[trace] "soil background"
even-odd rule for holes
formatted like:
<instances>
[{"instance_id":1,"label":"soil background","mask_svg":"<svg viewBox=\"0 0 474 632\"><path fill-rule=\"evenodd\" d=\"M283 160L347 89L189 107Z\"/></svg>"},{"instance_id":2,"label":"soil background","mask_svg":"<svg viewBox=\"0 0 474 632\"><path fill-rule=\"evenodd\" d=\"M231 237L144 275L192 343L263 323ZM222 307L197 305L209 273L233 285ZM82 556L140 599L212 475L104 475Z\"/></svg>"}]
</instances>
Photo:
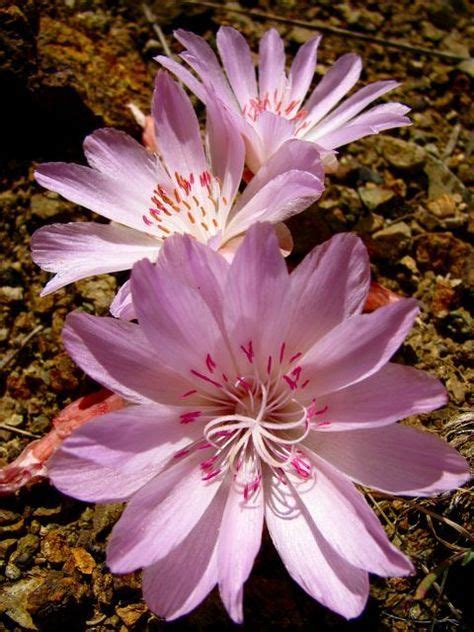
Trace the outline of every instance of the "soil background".
<instances>
[{"instance_id":1,"label":"soil background","mask_svg":"<svg viewBox=\"0 0 474 632\"><path fill-rule=\"evenodd\" d=\"M247 36L254 51L265 29L274 25L286 39L290 56L315 32L309 28L252 17L251 8L309 22L314 20L391 40L401 40L434 51L426 55L325 32L319 55L316 79L343 53L358 52L364 59L362 82L394 78L402 84L390 97L411 106L413 126L352 144L341 150L339 171L328 178L326 194L318 204L289 222L296 242L290 265L299 261L312 247L339 231L354 230L363 238L371 253L374 279L402 295L418 298L422 316L395 360L432 372L446 384L451 398L447 407L406 422L441 436L468 457L472 455L473 416L468 404L472 379L473 218L470 214L472 91L473 62L467 59L474 26L469 22L470 6L465 0L414 0L349 2L282 0L275 2L245 0L223 4L218 10L177 2L149 2L173 52L180 50L171 33L178 26L199 33L213 44L219 23L234 25ZM0 0L0 88L4 110L0 126L0 240L3 254L0 264L0 343L3 357L11 357L0 381L0 465L16 457L34 436L42 436L49 430L52 418L69 402L98 388L76 368L61 347L60 334L67 312L77 308L104 316L123 275L107 275L82 281L43 299L38 294L48 277L30 261L29 238L38 227L51 222L91 220L91 213L42 190L33 179L34 164L47 160L84 162L81 147L84 136L100 126L117 126L140 139L140 130L126 105L131 102L148 111L156 65L152 58L163 49L139 2L100 0ZM215 592L189 616L168 625L150 614L140 597L140 573L113 577L104 565L106 539L122 509L121 505L93 506L64 497L44 481L0 502L0 630L83 631L225 630L233 628ZM418 574L404 579L372 578L370 603L360 618L349 623L315 603L290 579L266 537L245 592L246 630L473 630L470 500L473 492L466 488L431 499L388 498L374 493L367 496L394 543L412 558ZM438 58L436 51L451 53L458 59ZM244 14L229 13L225 8L244 8Z\"/></svg>"}]
</instances>

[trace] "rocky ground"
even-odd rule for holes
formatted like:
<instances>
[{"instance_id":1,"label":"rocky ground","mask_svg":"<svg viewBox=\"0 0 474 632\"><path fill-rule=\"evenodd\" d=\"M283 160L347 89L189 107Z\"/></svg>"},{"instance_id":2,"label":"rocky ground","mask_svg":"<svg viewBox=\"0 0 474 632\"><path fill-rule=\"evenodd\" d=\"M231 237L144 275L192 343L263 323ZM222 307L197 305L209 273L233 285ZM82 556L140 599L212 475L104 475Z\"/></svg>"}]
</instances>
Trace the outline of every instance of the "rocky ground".
<instances>
[{"instance_id":1,"label":"rocky ground","mask_svg":"<svg viewBox=\"0 0 474 632\"><path fill-rule=\"evenodd\" d=\"M63 353L59 337L66 313L75 308L104 315L120 281L120 275L91 278L41 300L38 292L48 277L32 264L28 248L30 235L44 223L90 219L90 213L41 190L32 179L34 163L49 160L80 160L83 135L102 125L115 125L139 137L139 130L126 106L131 100L146 110L156 69L152 57L163 51L138 2L95 0L26 0L0 3L0 81L5 109L2 124L0 187L2 259L0 263L0 343L3 355L0 412L0 464L10 462L33 437L45 435L53 418L64 405L95 388ZM413 127L353 144L344 150L340 168L320 203L289 223L296 240L293 264L313 246L339 231L357 230L371 251L374 279L401 294L418 297L423 315L396 359L438 375L450 391L450 404L437 412L407 421L443 437L468 457L474 452L470 440L474 417L469 411L469 384L472 374L473 219L469 215L470 156L472 145L469 91L473 72L473 63L402 50L327 33L320 49L318 73L322 74L340 53L358 51L365 59L364 81L395 78L403 82L395 97L412 107ZM104 565L105 542L122 506L90 506L64 497L44 482L0 502L0 630L84 631L221 630L232 628L215 592L188 618L167 625L150 615L140 598L140 575L112 576ZM388 580L373 578L370 603L360 619L348 623L314 603L290 579L266 538L245 593L247 629L424 630L470 630L473 626L469 581L472 540L469 517L472 490L461 489L434 499L392 499L373 493L368 496L393 541L415 561L417 576ZM347 2L282 0L275 2L244 0L227 6L272 11L283 17L314 20L465 57L474 28L468 23L468 4L462 0L399 0ZM178 26L197 31L212 42L219 23L240 27L254 47L266 27L275 25L286 38L290 54L313 33L309 29L231 13L170 2L150 3L172 49L171 31Z\"/></svg>"}]
</instances>

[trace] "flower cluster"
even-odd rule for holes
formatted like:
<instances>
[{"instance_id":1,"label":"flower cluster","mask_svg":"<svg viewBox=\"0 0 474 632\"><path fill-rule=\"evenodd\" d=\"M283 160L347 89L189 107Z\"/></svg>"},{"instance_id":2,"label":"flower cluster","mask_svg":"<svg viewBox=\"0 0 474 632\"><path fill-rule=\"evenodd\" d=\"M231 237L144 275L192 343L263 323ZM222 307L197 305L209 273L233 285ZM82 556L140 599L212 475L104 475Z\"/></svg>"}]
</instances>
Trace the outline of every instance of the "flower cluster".
<instances>
[{"instance_id":1,"label":"flower cluster","mask_svg":"<svg viewBox=\"0 0 474 632\"><path fill-rule=\"evenodd\" d=\"M395 422L446 404L446 391L438 380L422 372L390 361L416 320L418 308L414 299L402 298L365 314L371 272L366 248L355 234L340 234L315 248L290 275L283 255L291 249L291 234L282 222L317 201L324 189L324 172L335 165L335 148L371 133L407 124L406 107L395 102L365 108L397 84L389 80L370 84L338 104L358 80L362 66L356 55L346 55L337 61L305 101L313 76L319 37L309 41L298 51L287 76L283 43L274 29L261 38L257 81L249 47L238 31L223 26L216 36L224 71L210 46L199 36L179 30L176 35L185 48L181 56L195 74L174 60L158 57L206 105L205 141L189 97L164 69L158 72L152 106L154 137L153 152L120 131L106 129L95 132L83 143L89 167L60 163L42 164L35 173L39 184L104 216L110 223L69 223L43 227L32 236L32 257L44 269L56 274L42 292L46 294L89 275L132 269L131 279L120 289L107 318L77 313L69 314L62 338L69 354L88 375L115 394L119 409L86 422L68 437L48 462L48 475L65 494L87 501L128 503L108 542L107 563L116 574L143 568L143 593L154 613L172 620L192 610L216 586L233 621L243 621L243 588L258 552L264 523L289 573L313 598L349 619L361 613L368 597L368 572L394 577L414 572L410 560L393 546L356 484L393 494L432 495L463 484L469 475L465 459L439 439ZM242 181L245 168L254 174L244 187Z\"/></svg>"}]
</instances>

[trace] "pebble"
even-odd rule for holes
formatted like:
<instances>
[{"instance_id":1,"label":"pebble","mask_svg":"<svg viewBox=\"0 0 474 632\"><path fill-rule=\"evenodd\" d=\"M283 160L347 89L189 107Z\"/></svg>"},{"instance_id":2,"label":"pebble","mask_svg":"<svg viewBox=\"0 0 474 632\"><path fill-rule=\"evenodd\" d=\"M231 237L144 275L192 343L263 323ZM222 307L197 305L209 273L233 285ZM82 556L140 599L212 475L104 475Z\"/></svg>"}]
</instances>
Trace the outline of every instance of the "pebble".
<instances>
[{"instance_id":1,"label":"pebble","mask_svg":"<svg viewBox=\"0 0 474 632\"><path fill-rule=\"evenodd\" d=\"M413 143L390 137L383 137L378 140L378 148L390 165L402 171L411 172L419 170L426 162L427 155L424 149Z\"/></svg>"},{"instance_id":2,"label":"pebble","mask_svg":"<svg viewBox=\"0 0 474 632\"><path fill-rule=\"evenodd\" d=\"M411 229L404 221L393 224L385 228L374 233L372 237L377 253L381 256L391 259L395 259L399 257L402 252L406 249L411 239Z\"/></svg>"},{"instance_id":3,"label":"pebble","mask_svg":"<svg viewBox=\"0 0 474 632\"><path fill-rule=\"evenodd\" d=\"M22 568L28 565L32 560L39 547L39 537L30 533L18 540L17 547L10 557L9 562L17 566Z\"/></svg>"},{"instance_id":4,"label":"pebble","mask_svg":"<svg viewBox=\"0 0 474 632\"><path fill-rule=\"evenodd\" d=\"M365 187L359 187L358 192L362 201L367 208L372 211L377 210L388 205L393 202L396 196L392 190L377 186L372 183L368 183Z\"/></svg>"},{"instance_id":5,"label":"pebble","mask_svg":"<svg viewBox=\"0 0 474 632\"><path fill-rule=\"evenodd\" d=\"M6 304L10 304L19 302L23 300L24 292L23 287L16 287L4 286L0 288L0 303Z\"/></svg>"},{"instance_id":6,"label":"pebble","mask_svg":"<svg viewBox=\"0 0 474 632\"><path fill-rule=\"evenodd\" d=\"M116 613L127 627L131 627L135 625L139 620L147 611L145 604L141 603L135 603L137 604L132 604L122 607L116 607Z\"/></svg>"}]
</instances>

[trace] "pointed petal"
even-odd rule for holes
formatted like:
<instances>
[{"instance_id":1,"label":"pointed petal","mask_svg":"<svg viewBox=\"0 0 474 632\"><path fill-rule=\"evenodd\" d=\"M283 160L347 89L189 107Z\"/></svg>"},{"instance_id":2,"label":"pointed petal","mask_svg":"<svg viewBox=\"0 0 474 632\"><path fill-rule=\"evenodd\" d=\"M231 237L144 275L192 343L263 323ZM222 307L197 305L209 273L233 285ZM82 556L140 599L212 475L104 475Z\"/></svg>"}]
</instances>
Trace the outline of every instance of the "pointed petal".
<instances>
[{"instance_id":1,"label":"pointed petal","mask_svg":"<svg viewBox=\"0 0 474 632\"><path fill-rule=\"evenodd\" d=\"M274 27L265 32L260 41L259 50L259 64L258 71L259 95L261 100L266 96L273 99L274 94L278 94L277 99L282 97L286 88L287 80L285 70L285 58L284 43L278 32Z\"/></svg>"},{"instance_id":2,"label":"pointed petal","mask_svg":"<svg viewBox=\"0 0 474 632\"><path fill-rule=\"evenodd\" d=\"M150 178L148 188L137 188L130 179L117 180L95 170L81 165L64 163L45 163L38 166L35 172L35 178L40 185L51 191L58 193L69 200L93 211L111 220L115 221L142 232L146 232L146 227L142 219L143 212L147 210L156 181Z\"/></svg>"},{"instance_id":3,"label":"pointed petal","mask_svg":"<svg viewBox=\"0 0 474 632\"><path fill-rule=\"evenodd\" d=\"M218 579L221 598L229 614L235 623L243 622L243 586L250 573L261 542L264 512L263 493L261 487L249 498L245 500L241 490L237 486L239 481L234 481L230 488L220 530L218 548Z\"/></svg>"},{"instance_id":4,"label":"pointed petal","mask_svg":"<svg viewBox=\"0 0 474 632\"><path fill-rule=\"evenodd\" d=\"M348 93L358 80L362 69L362 62L359 56L352 54L346 54L339 58L320 81L303 107L308 113L308 118L313 125L322 119L341 99L344 95Z\"/></svg>"},{"instance_id":5,"label":"pointed petal","mask_svg":"<svg viewBox=\"0 0 474 632\"><path fill-rule=\"evenodd\" d=\"M156 355L138 325L112 318L98 317L76 312L68 315L63 332L63 342L68 352L81 369L100 384L120 395L129 402L140 403L149 403L153 401L174 404L191 388L190 383L169 369L159 365Z\"/></svg>"},{"instance_id":6,"label":"pointed petal","mask_svg":"<svg viewBox=\"0 0 474 632\"><path fill-rule=\"evenodd\" d=\"M269 111L265 111L258 116L253 128L258 138L258 143L254 145L253 150L255 154L254 163L258 160L258 169L253 173L258 173L281 147L282 144L294 137L294 123L283 117ZM296 168L288 160L287 165Z\"/></svg>"},{"instance_id":7,"label":"pointed petal","mask_svg":"<svg viewBox=\"0 0 474 632\"><path fill-rule=\"evenodd\" d=\"M329 419L329 425L324 424L320 430L329 431L355 430L391 424L412 415L429 412L446 404L447 400L446 390L440 381L425 372L410 367L389 363L367 379L318 399L318 408L328 407L324 419Z\"/></svg>"},{"instance_id":8,"label":"pointed petal","mask_svg":"<svg viewBox=\"0 0 474 632\"><path fill-rule=\"evenodd\" d=\"M354 314L360 313L364 306L370 283L370 269L367 251L363 243L356 235L348 233L335 236L320 246L316 247L290 275L292 303L290 338L291 347L303 353L335 327Z\"/></svg>"},{"instance_id":9,"label":"pointed petal","mask_svg":"<svg viewBox=\"0 0 474 632\"><path fill-rule=\"evenodd\" d=\"M172 176L176 172L187 178L192 172L196 178L203 172L207 170L209 165L205 156L200 134L199 123L191 103L184 91L165 71L158 71L152 105L152 111L155 121L155 128L158 146L164 162Z\"/></svg>"},{"instance_id":10,"label":"pointed petal","mask_svg":"<svg viewBox=\"0 0 474 632\"><path fill-rule=\"evenodd\" d=\"M305 396L321 397L369 377L385 365L404 340L412 326L418 311L417 302L413 299L403 299L398 302L381 308L370 314L355 315L344 321L331 331L306 354L301 362L302 372L302 379L309 381Z\"/></svg>"},{"instance_id":11,"label":"pointed petal","mask_svg":"<svg viewBox=\"0 0 474 632\"><path fill-rule=\"evenodd\" d=\"M226 200L229 209L238 191L242 176L245 159L245 146L240 131L233 123L231 118L227 115L223 105L217 99L207 105L207 133L209 145L212 173L221 181L221 204Z\"/></svg>"},{"instance_id":12,"label":"pointed petal","mask_svg":"<svg viewBox=\"0 0 474 632\"><path fill-rule=\"evenodd\" d=\"M112 316L126 320L132 320L136 319L136 314L132 299L130 284L130 280L127 280L119 289L110 306L110 312Z\"/></svg>"},{"instance_id":13,"label":"pointed petal","mask_svg":"<svg viewBox=\"0 0 474 632\"><path fill-rule=\"evenodd\" d=\"M323 461L313 455L314 478L303 482L295 476L291 476L292 485L321 534L340 556L355 567L386 577L407 575L414 570L411 562L391 544L382 526L362 495L349 480Z\"/></svg>"},{"instance_id":14,"label":"pointed petal","mask_svg":"<svg viewBox=\"0 0 474 632\"><path fill-rule=\"evenodd\" d=\"M265 519L273 542L292 578L312 597L327 607L348 619L357 617L365 607L369 592L368 577L366 572L353 566L338 554L324 538L312 519L298 495L290 485L284 485L274 476L265 490L266 505L265 510Z\"/></svg>"},{"instance_id":15,"label":"pointed petal","mask_svg":"<svg viewBox=\"0 0 474 632\"><path fill-rule=\"evenodd\" d=\"M194 528L182 542L163 559L156 563L144 569L143 578L143 594L148 606L155 614L168 620L173 620L188 613L193 609L205 598L217 582L217 560L216 547L225 501L225 494L219 492Z\"/></svg>"},{"instance_id":16,"label":"pointed petal","mask_svg":"<svg viewBox=\"0 0 474 632\"><path fill-rule=\"evenodd\" d=\"M316 63L317 50L322 36L317 36L312 38L300 47L291 66L289 75L290 95L289 101L296 101L298 106L305 97L313 79Z\"/></svg>"},{"instance_id":17,"label":"pointed petal","mask_svg":"<svg viewBox=\"0 0 474 632\"><path fill-rule=\"evenodd\" d=\"M250 49L244 37L236 30L231 27L222 26L218 31L216 38L217 46L230 84L242 108L253 98L258 97L258 93L254 66L252 61Z\"/></svg>"},{"instance_id":18,"label":"pointed petal","mask_svg":"<svg viewBox=\"0 0 474 632\"><path fill-rule=\"evenodd\" d=\"M167 556L185 540L207 510L220 487L221 481L216 478L203 482L199 461L207 458L204 452L183 459L152 480L133 496L112 532L107 549L107 563L113 573L125 573L151 565Z\"/></svg>"},{"instance_id":19,"label":"pointed petal","mask_svg":"<svg viewBox=\"0 0 474 632\"><path fill-rule=\"evenodd\" d=\"M460 486L470 479L468 463L459 453L437 437L399 424L394 424L381 428L348 431L339 433L318 433L317 450L318 455L356 482L391 494L401 494L411 496L431 496Z\"/></svg>"},{"instance_id":20,"label":"pointed petal","mask_svg":"<svg viewBox=\"0 0 474 632\"><path fill-rule=\"evenodd\" d=\"M183 427L179 422L180 409L153 404L132 406L90 421L78 429L67 439L48 462L48 475L56 487L64 493L84 501L103 502L117 502L125 500L160 472L172 455L186 446L198 437L198 429L190 426Z\"/></svg>"},{"instance_id":21,"label":"pointed petal","mask_svg":"<svg viewBox=\"0 0 474 632\"><path fill-rule=\"evenodd\" d=\"M98 274L130 269L135 262L145 257L151 260L156 260L161 243L147 234L120 225L100 224L93 222L73 222L65 224L53 224L38 229L31 238L32 260L43 269L57 274L47 284L40 295L44 296L74 281Z\"/></svg>"},{"instance_id":22,"label":"pointed petal","mask_svg":"<svg viewBox=\"0 0 474 632\"><path fill-rule=\"evenodd\" d=\"M160 55L154 58L154 60L162 65L167 70L173 74L180 81L199 99L204 103L207 103L208 97L208 93L206 89L200 81L186 68L180 63L166 56Z\"/></svg>"}]
</instances>

